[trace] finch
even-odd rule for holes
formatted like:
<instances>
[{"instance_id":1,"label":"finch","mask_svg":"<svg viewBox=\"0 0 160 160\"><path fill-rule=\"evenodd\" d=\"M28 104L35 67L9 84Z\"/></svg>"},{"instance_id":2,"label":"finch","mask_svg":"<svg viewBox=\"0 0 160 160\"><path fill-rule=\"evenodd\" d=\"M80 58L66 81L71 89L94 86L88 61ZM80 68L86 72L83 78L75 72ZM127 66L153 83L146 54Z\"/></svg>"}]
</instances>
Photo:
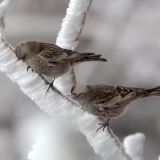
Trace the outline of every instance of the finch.
<instances>
[{"instance_id":1,"label":"finch","mask_svg":"<svg viewBox=\"0 0 160 160\"><path fill-rule=\"evenodd\" d=\"M129 103L139 98L143 98L151 96L160 96L160 86L158 86L154 88L149 89L139 88L127 87L119 86L99 85L94 85L92 86L88 85L84 85L76 84L71 90L71 98L76 101L81 105L83 110L88 112L98 117L103 123L101 123L103 130L108 126L110 117L111 118L116 118L122 116L127 111Z\"/></svg>"},{"instance_id":2,"label":"finch","mask_svg":"<svg viewBox=\"0 0 160 160\"><path fill-rule=\"evenodd\" d=\"M30 68L34 71L41 75L43 75L55 79L60 76L61 76L67 72L72 67L82 62L93 61L99 61L103 62L108 61L104 58L101 58L101 55L97 55L94 53L79 53L73 50L64 49L54 44L47 43L34 41L25 41L27 42L22 42L17 45L15 49L15 53L17 57L19 60L23 60L28 66L27 70ZM53 81L52 84L50 85L53 85Z\"/></svg>"}]
</instances>

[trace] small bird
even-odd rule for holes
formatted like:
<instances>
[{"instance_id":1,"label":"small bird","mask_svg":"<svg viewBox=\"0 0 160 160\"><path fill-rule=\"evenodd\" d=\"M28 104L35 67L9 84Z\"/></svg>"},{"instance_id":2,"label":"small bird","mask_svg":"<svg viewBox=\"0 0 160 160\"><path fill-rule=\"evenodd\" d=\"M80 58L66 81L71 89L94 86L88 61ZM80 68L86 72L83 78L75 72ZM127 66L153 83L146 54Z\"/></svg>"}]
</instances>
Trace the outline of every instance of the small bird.
<instances>
[{"instance_id":1,"label":"small bird","mask_svg":"<svg viewBox=\"0 0 160 160\"><path fill-rule=\"evenodd\" d=\"M98 117L101 122L101 126L102 125L98 130L102 128L103 128L103 131L109 124L110 117L111 118L116 118L121 116L125 114L128 108L128 104L133 101L139 98L143 98L151 96L160 96L160 86L158 86L154 88L149 89L139 88L127 87L119 86L99 85L91 85L93 86L87 85L83 85L77 84L72 87L70 95L72 99L76 101L82 106L82 110L86 111Z\"/></svg>"},{"instance_id":2,"label":"small bird","mask_svg":"<svg viewBox=\"0 0 160 160\"><path fill-rule=\"evenodd\" d=\"M54 44L47 43L34 41L26 41L18 44L15 49L15 53L17 57L20 60L22 60L28 65L27 72L29 68L41 75L43 75L54 79L50 86L51 88L53 85L53 83L56 78L63 75L64 74L69 71L70 68L82 62L93 61L101 61L103 62L107 61L105 58L101 58L101 55L97 55L94 53L79 53L73 50L65 49L62 48Z\"/></svg>"}]
</instances>

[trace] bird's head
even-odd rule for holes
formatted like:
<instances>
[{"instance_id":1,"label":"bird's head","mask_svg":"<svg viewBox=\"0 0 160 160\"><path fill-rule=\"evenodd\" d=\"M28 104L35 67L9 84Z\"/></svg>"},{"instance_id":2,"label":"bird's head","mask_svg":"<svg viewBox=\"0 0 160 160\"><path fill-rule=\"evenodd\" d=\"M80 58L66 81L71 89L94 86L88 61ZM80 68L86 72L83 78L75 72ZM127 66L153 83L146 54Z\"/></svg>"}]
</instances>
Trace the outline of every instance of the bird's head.
<instances>
[{"instance_id":1,"label":"bird's head","mask_svg":"<svg viewBox=\"0 0 160 160\"><path fill-rule=\"evenodd\" d=\"M29 42L22 42L17 45L15 49L15 53L18 59L19 60L23 60L24 61L29 57L33 55L32 53L35 51L35 43L31 41Z\"/></svg>"}]
</instances>

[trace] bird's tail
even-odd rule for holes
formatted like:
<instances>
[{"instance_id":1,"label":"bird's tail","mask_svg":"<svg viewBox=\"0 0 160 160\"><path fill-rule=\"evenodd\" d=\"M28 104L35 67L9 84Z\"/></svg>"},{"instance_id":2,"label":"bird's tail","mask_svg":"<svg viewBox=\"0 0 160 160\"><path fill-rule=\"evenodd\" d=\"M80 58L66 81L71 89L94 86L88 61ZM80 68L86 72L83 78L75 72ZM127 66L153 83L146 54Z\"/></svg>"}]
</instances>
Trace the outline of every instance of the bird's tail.
<instances>
[{"instance_id":1,"label":"bird's tail","mask_svg":"<svg viewBox=\"0 0 160 160\"><path fill-rule=\"evenodd\" d=\"M136 95L136 96L141 97L157 96L160 96L160 86L155 87L150 89L141 89L143 88L139 89L141 88L137 88L135 89L136 93L135 91Z\"/></svg>"},{"instance_id":2,"label":"bird's tail","mask_svg":"<svg viewBox=\"0 0 160 160\"><path fill-rule=\"evenodd\" d=\"M155 87L150 89L148 89L145 91L149 93L149 96L160 96L160 86Z\"/></svg>"},{"instance_id":3,"label":"bird's tail","mask_svg":"<svg viewBox=\"0 0 160 160\"><path fill-rule=\"evenodd\" d=\"M71 59L70 60L70 61L73 65L78 63L90 61L98 61L104 62L108 61L104 58L102 58L100 54L98 55L97 55L94 53L80 53L79 55Z\"/></svg>"}]
</instances>

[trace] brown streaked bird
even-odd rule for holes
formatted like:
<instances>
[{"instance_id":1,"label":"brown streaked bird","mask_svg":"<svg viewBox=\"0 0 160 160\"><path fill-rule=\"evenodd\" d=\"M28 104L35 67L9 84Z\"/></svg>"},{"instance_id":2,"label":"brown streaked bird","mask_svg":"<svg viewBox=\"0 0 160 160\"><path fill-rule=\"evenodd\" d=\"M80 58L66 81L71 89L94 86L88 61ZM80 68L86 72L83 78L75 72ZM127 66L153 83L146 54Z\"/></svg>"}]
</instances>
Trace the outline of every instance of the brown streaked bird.
<instances>
[{"instance_id":1,"label":"brown streaked bird","mask_svg":"<svg viewBox=\"0 0 160 160\"><path fill-rule=\"evenodd\" d=\"M83 85L77 84L71 89L71 93L70 95L72 99L76 101L82 106L82 110L86 111L98 117L101 122L101 126L102 125L98 130L102 128L103 128L103 131L109 124L110 117L111 118L116 118L121 116L124 115L128 108L128 104L133 101L139 98L143 98L151 96L160 96L160 86L158 86L154 88L149 89L139 88L127 87L119 86L99 85L91 85L93 86L87 85Z\"/></svg>"},{"instance_id":2,"label":"brown streaked bird","mask_svg":"<svg viewBox=\"0 0 160 160\"><path fill-rule=\"evenodd\" d=\"M27 42L22 42L17 45L15 49L15 51L16 55L19 60L23 60L28 66L27 70L30 68L34 71L41 75L44 75L51 78L55 79L60 76L61 76L67 72L73 66L78 64L82 62L93 61L100 61L104 62L108 60L101 58L101 55L97 55L94 53L79 53L75 51L67 49L64 49L54 44L47 43L34 41L25 41ZM53 85L53 81L50 85L51 86Z\"/></svg>"}]
</instances>

